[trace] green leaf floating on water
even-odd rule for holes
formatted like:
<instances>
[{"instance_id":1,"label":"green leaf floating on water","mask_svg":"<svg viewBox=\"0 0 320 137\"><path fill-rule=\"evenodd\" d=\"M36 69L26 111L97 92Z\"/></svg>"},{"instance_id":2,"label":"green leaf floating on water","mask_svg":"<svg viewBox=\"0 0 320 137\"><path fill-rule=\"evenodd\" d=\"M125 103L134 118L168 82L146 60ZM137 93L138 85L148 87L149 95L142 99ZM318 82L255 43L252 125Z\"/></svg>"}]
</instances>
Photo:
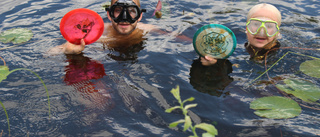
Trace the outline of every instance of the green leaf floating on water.
<instances>
[{"instance_id":1,"label":"green leaf floating on water","mask_svg":"<svg viewBox=\"0 0 320 137\"><path fill-rule=\"evenodd\" d=\"M312 77L320 78L320 60L310 60L303 62L300 66L300 70L307 75L311 76Z\"/></svg>"},{"instance_id":2,"label":"green leaf floating on water","mask_svg":"<svg viewBox=\"0 0 320 137\"><path fill-rule=\"evenodd\" d=\"M109 8L111 6L111 2L106 2L101 5L105 10L105 8Z\"/></svg>"},{"instance_id":3,"label":"green leaf floating on water","mask_svg":"<svg viewBox=\"0 0 320 137\"><path fill-rule=\"evenodd\" d=\"M3 79L4 81L10 73L9 70L10 69L6 66L0 66L0 83Z\"/></svg>"},{"instance_id":4,"label":"green leaf floating on water","mask_svg":"<svg viewBox=\"0 0 320 137\"><path fill-rule=\"evenodd\" d=\"M10 29L5 31L0 34L0 40L1 42L6 43L12 42L14 44L18 44L26 42L30 40L33 36L33 34L31 30L24 28L12 28L14 29Z\"/></svg>"},{"instance_id":5,"label":"green leaf floating on water","mask_svg":"<svg viewBox=\"0 0 320 137\"><path fill-rule=\"evenodd\" d=\"M272 96L270 97L266 97L260 98L251 102L250 107L252 109L256 110L254 113L259 116L274 119L283 119L292 118L299 115L301 112L301 108L298 104L298 103L291 99L283 97L276 96Z\"/></svg>"},{"instance_id":6,"label":"green leaf floating on water","mask_svg":"<svg viewBox=\"0 0 320 137\"><path fill-rule=\"evenodd\" d=\"M316 85L310 82L304 80L292 79L285 79L284 82L286 85L277 84L276 87L285 92L289 94L291 94L300 99L307 102L315 102L320 99L320 88Z\"/></svg>"}]
</instances>

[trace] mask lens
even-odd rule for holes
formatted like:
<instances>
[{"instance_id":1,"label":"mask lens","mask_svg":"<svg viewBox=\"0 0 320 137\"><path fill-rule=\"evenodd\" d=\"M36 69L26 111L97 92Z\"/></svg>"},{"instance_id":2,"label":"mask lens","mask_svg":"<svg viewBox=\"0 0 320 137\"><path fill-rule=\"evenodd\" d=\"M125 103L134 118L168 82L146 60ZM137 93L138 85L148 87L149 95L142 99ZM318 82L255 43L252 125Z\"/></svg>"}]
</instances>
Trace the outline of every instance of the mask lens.
<instances>
[{"instance_id":1,"label":"mask lens","mask_svg":"<svg viewBox=\"0 0 320 137\"><path fill-rule=\"evenodd\" d=\"M124 8L120 6L116 6L114 9L113 14L115 18L119 18L118 17L122 11L123 9Z\"/></svg>"},{"instance_id":2,"label":"mask lens","mask_svg":"<svg viewBox=\"0 0 320 137\"><path fill-rule=\"evenodd\" d=\"M249 24L247 25L247 29L248 28L250 33L252 34L256 34L258 30L262 24L262 22L257 20L250 20Z\"/></svg>"},{"instance_id":3,"label":"mask lens","mask_svg":"<svg viewBox=\"0 0 320 137\"><path fill-rule=\"evenodd\" d=\"M133 20L134 19L138 16L138 9L135 7L128 7L128 9L127 9L129 13L129 14Z\"/></svg>"},{"instance_id":4,"label":"mask lens","mask_svg":"<svg viewBox=\"0 0 320 137\"><path fill-rule=\"evenodd\" d=\"M274 22L266 22L265 25L266 30L268 35L271 36L277 33L278 32L278 28L276 23Z\"/></svg>"}]
</instances>

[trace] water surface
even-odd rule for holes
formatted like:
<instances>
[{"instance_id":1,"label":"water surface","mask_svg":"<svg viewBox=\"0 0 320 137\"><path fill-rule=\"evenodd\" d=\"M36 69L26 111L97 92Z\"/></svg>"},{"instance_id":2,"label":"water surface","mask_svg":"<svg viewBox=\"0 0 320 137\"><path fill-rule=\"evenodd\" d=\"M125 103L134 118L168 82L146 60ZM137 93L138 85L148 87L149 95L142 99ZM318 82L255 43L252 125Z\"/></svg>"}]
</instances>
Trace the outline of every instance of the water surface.
<instances>
[{"instance_id":1,"label":"water surface","mask_svg":"<svg viewBox=\"0 0 320 137\"><path fill-rule=\"evenodd\" d=\"M196 63L198 56L193 49L192 43L175 39L174 34L162 35L153 33L146 35L147 40L131 54L121 55L115 51L102 48L102 44L98 43L87 45L82 55L72 56L59 55L55 56L47 56L46 51L51 48L65 42L59 31L59 23L64 14L71 10L78 8L88 8L99 13L105 22L109 22L106 15L101 6L106 1L80 0L13 0L0 2L1 7L0 16L0 31L18 27L31 29L34 35L30 42L11 48L0 50L0 56L4 58L10 70L18 68L27 68L37 73L44 81L49 91L51 107L51 116L49 120L47 97L42 83L30 71L18 71L11 74L0 83L0 100L5 106L9 116L11 136L138 136L191 136L191 131L183 132L182 125L175 129L168 128L169 123L183 118L181 112L165 113L165 109L178 104L169 91L179 85L182 99L190 97L195 97L196 108L192 108L190 114L195 123L214 123L219 132L219 136L227 137L232 136L319 136L320 132L319 128L320 120L319 110L302 107L302 113L295 118L280 120L265 119L255 115L249 107L250 102L261 97L274 95L283 96L273 85L253 83L249 86L244 86L265 71L264 65L251 61L243 46L246 41L245 30L246 14L253 5L263 2L273 4L282 12L281 41L282 47L319 48L320 30L319 22L320 4L319 0L280 0L276 1L260 0L222 0L180 1L168 0L164 1L166 10L162 19L151 17L157 1L141 1L142 7L148 9L141 22L156 25L167 31L185 35L192 38L194 34L201 26L212 23L221 24L230 28L236 35L238 44L234 54L229 57L227 66L221 70L209 69L205 70L208 77L216 77L214 84L206 83L202 74L203 68ZM320 86L319 79L309 77L299 72L298 64L311 59L307 57L289 54L269 72L270 77L291 75L295 74L300 77L308 79ZM0 115L0 128L3 132L2 136L8 136L8 125L5 113L1 108ZM308 51L296 49L280 50L279 56L284 55L287 51L291 51L320 58L319 51ZM79 79L94 72L97 79L81 81ZM77 71L83 69L88 73L75 76L73 72ZM1 43L0 48L6 48L14 45ZM265 74L258 81L269 80ZM319 109L319 105L305 104ZM195 86L192 82L200 84Z\"/></svg>"}]
</instances>

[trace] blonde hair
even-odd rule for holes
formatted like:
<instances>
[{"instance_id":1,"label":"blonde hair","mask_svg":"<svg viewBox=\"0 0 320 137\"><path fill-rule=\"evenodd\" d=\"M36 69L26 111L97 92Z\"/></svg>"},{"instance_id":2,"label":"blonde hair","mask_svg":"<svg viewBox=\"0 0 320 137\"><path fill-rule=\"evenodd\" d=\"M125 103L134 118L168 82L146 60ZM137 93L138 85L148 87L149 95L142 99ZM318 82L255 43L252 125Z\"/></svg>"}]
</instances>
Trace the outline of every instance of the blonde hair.
<instances>
[{"instance_id":1,"label":"blonde hair","mask_svg":"<svg viewBox=\"0 0 320 137\"><path fill-rule=\"evenodd\" d=\"M252 16L252 15L260 9L267 9L274 13L275 14L278 21L278 24L280 27L281 23L281 14L279 10L274 6L270 4L262 3L263 4L258 4L252 7L249 11L247 17L247 22Z\"/></svg>"},{"instance_id":2,"label":"blonde hair","mask_svg":"<svg viewBox=\"0 0 320 137\"><path fill-rule=\"evenodd\" d=\"M140 7L140 0L131 0L139 7ZM111 0L111 5L112 5L118 0Z\"/></svg>"}]
</instances>

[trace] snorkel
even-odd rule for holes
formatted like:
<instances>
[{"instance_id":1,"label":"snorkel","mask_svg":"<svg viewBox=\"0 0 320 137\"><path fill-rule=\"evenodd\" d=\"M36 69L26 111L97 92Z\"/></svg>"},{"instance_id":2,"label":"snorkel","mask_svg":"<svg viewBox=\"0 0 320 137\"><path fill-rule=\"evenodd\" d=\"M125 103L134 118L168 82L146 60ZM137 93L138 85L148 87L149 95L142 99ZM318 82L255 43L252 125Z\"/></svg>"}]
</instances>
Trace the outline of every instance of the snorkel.
<instances>
[{"instance_id":1,"label":"snorkel","mask_svg":"<svg viewBox=\"0 0 320 137\"><path fill-rule=\"evenodd\" d=\"M140 9L138 5L137 5L131 0L118 0L109 8L105 8L106 11L108 11L109 15L116 23L123 22L128 22L131 24L137 21L140 17L142 13L147 11L144 9Z\"/></svg>"}]
</instances>

